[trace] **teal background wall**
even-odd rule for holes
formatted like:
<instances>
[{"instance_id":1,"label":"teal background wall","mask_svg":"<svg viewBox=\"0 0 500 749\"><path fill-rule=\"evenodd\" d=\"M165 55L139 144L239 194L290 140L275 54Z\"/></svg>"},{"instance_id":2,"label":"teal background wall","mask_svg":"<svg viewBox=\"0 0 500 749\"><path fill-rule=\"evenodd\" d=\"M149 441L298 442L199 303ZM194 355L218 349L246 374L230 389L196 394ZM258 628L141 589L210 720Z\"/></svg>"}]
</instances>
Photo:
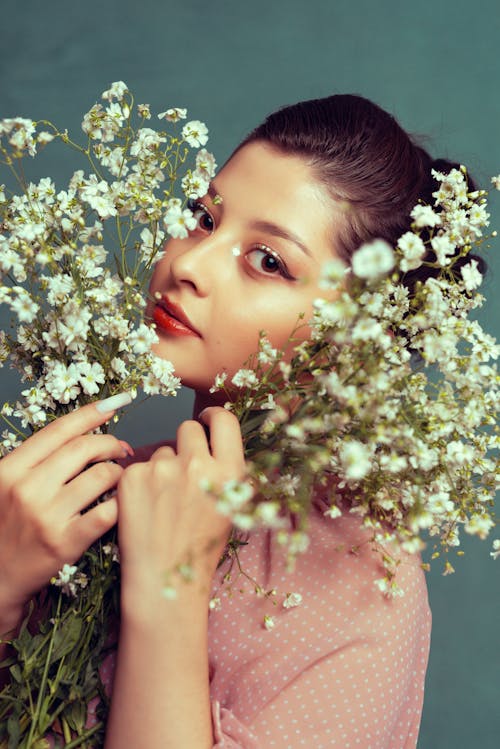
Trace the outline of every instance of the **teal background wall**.
<instances>
[{"instance_id":1,"label":"teal background wall","mask_svg":"<svg viewBox=\"0 0 500 749\"><path fill-rule=\"evenodd\" d=\"M80 118L112 80L125 80L139 101L151 103L152 109L160 112L171 106L188 106L191 117L205 120L212 134L210 145L221 164L242 136L267 113L281 104L337 92L352 92L368 96L395 114L410 132L425 135L431 152L465 162L484 185L500 168L498 125L500 121L499 71L500 7L498 0L413 0L307 0L249 0L248 4L234 0L91 0L70 3L65 0L26 0L16 3L0 0L0 117L19 115L49 119L78 133ZM464 547L466 558L456 563L456 575L443 578L438 567L428 576L434 620L433 639L419 749L496 749L500 742L500 563L489 558L489 545L469 541ZM189 415L191 396L186 392L175 402L152 402L132 412L120 429L137 443L174 435L177 422ZM489 255L490 273L485 289L489 299L479 317L489 331L500 335L500 248L499 243ZM57 162L53 150L35 167L36 177L51 174L62 181L72 170L66 156ZM6 371L0 372L3 399L15 393L15 379ZM499 194L491 222L500 227Z\"/></svg>"}]
</instances>

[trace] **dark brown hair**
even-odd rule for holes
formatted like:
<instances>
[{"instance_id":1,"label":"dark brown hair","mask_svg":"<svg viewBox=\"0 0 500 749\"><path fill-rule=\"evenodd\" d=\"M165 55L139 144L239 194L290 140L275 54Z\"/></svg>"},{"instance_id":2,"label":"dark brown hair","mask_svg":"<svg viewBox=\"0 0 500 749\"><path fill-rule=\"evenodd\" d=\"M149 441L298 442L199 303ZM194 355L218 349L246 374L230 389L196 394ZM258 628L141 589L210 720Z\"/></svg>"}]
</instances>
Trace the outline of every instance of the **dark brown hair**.
<instances>
[{"instance_id":1,"label":"dark brown hair","mask_svg":"<svg viewBox=\"0 0 500 749\"><path fill-rule=\"evenodd\" d=\"M333 95L325 98L303 101L280 109L270 115L247 136L239 148L250 142L264 141L283 152L299 156L305 159L320 182L326 186L331 196L342 206L344 219L338 229L336 244L339 255L348 261L353 253L362 243L379 237L394 245L402 234L411 227L410 212L419 201L432 205L434 201L432 194L440 186L431 173L432 168L446 173L460 165L443 160L435 160L404 131L394 117L369 100L355 95ZM433 275L432 271L423 268L407 276L410 287L419 279ZM475 189L473 181L468 179L469 189Z\"/></svg>"}]
</instances>

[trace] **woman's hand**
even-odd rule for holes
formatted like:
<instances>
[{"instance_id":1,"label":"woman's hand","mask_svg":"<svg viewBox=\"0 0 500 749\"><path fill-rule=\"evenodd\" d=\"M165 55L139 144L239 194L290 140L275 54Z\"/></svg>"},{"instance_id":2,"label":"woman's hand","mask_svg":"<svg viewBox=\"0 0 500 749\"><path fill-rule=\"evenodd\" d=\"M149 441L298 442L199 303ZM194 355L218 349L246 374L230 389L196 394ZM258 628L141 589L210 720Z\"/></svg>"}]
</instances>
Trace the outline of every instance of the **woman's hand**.
<instances>
[{"instance_id":1,"label":"woman's hand","mask_svg":"<svg viewBox=\"0 0 500 749\"><path fill-rule=\"evenodd\" d=\"M122 604L125 613L137 613L140 608L145 618L158 610L162 590L167 582L167 573L183 563L188 563L194 574L194 581L185 585L184 590L200 591L208 596L211 580L228 536L231 524L229 519L217 512L214 500L201 486L208 481L212 487L219 488L228 480L242 478L245 470L244 454L239 424L235 416L223 408L213 407L202 412L202 419L209 427L211 439L208 443L202 423L194 421L185 421L178 430L176 451L171 447L160 447L146 463L137 463L125 469L118 486L119 521L118 526L122 581ZM173 581L179 587L183 585L178 579Z\"/></svg>"},{"instance_id":2,"label":"woman's hand","mask_svg":"<svg viewBox=\"0 0 500 749\"><path fill-rule=\"evenodd\" d=\"M113 409L101 412L95 404L91 404L58 419L28 439L19 447L0 461L0 621L5 623L13 618L15 612L20 613L27 600L50 580L64 564L75 562L93 542L114 525L117 518L116 499L111 499L81 514L97 497L116 485L123 471L119 465L107 461L124 457L126 450L121 442L111 435L86 434L107 421L114 413ZM110 403L102 402L104 407L116 405L116 400Z\"/></svg>"}]
</instances>

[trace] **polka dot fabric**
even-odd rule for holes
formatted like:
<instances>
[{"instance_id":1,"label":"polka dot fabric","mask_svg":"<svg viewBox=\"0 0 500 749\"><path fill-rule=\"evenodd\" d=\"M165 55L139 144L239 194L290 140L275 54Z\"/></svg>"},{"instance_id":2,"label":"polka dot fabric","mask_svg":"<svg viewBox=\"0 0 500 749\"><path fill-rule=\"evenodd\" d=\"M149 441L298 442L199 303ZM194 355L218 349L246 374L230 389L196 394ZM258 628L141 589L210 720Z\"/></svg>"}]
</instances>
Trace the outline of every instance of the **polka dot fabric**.
<instances>
[{"instance_id":1,"label":"polka dot fabric","mask_svg":"<svg viewBox=\"0 0 500 749\"><path fill-rule=\"evenodd\" d=\"M424 577L418 556L399 555L397 581L405 596L387 600L374 585L374 580L383 576L379 555L373 550L356 517L347 515L332 521L317 514L312 517L310 528L311 543L307 552L299 557L294 572L286 572L284 555L268 531L256 533L238 553L243 571L267 589L277 589L275 598L257 598L252 585L242 574L231 576L230 586L216 584L213 595L221 600L220 608L209 613L209 654L215 749L286 749L340 747L347 749L415 749L417 741L430 639L431 620ZM286 593L301 593L303 603L290 609L282 606ZM264 616L272 617L274 625L270 631L264 627ZM221 578L227 571L227 567L220 570Z\"/></svg>"},{"instance_id":2,"label":"polka dot fabric","mask_svg":"<svg viewBox=\"0 0 500 749\"><path fill-rule=\"evenodd\" d=\"M332 521L315 512L310 523L311 542L308 551L299 557L294 572L286 571L284 555L269 531L255 532L238 554L244 574L231 574L230 584L221 582L228 569L222 566L214 583L213 596L220 599L221 607L209 613L209 657L213 726L216 749L324 749L335 746L344 749L415 749L422 710L424 681L429 649L431 620L424 577L418 556L401 556L396 580L406 593L402 598L386 599L373 583L383 575L379 555L373 551L357 517L346 515ZM99 670L108 694L111 690L115 657L112 653ZM257 597L247 574L267 590L277 589L276 597ZM287 593L301 593L302 603L289 609L282 606ZM87 726L95 725L96 698L89 706ZM269 630L264 627L264 616L273 619L274 627Z\"/></svg>"}]
</instances>

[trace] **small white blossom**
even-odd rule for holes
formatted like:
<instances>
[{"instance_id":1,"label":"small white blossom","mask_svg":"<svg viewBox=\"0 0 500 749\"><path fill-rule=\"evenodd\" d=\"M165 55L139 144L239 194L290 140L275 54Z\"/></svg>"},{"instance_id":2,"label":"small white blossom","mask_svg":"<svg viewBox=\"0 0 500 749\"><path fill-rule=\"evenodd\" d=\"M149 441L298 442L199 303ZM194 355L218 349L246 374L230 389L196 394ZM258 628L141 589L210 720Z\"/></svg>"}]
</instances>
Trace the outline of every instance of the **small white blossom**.
<instances>
[{"instance_id":1,"label":"small white blossom","mask_svg":"<svg viewBox=\"0 0 500 749\"><path fill-rule=\"evenodd\" d=\"M163 220L166 230L173 238L182 239L187 238L189 231L193 231L197 225L197 221L192 212L188 209L182 210L180 207L172 206L165 215Z\"/></svg>"},{"instance_id":2,"label":"small white blossom","mask_svg":"<svg viewBox=\"0 0 500 749\"><path fill-rule=\"evenodd\" d=\"M208 180L211 180L215 175L217 165L214 156L205 149L201 149L196 155L196 171L202 175Z\"/></svg>"},{"instance_id":3,"label":"small white blossom","mask_svg":"<svg viewBox=\"0 0 500 749\"><path fill-rule=\"evenodd\" d=\"M215 375L214 384L209 390L210 393L214 393L219 391L224 388L224 384L227 378L227 373L223 372Z\"/></svg>"},{"instance_id":4,"label":"small white blossom","mask_svg":"<svg viewBox=\"0 0 500 749\"><path fill-rule=\"evenodd\" d=\"M416 228L435 227L441 223L441 217L433 210L431 206L425 205L416 205L410 214L414 221Z\"/></svg>"},{"instance_id":5,"label":"small white blossom","mask_svg":"<svg viewBox=\"0 0 500 749\"><path fill-rule=\"evenodd\" d=\"M226 515L241 509L247 504L254 494L254 489L248 482L232 480L225 482L217 499L217 507L220 512Z\"/></svg>"},{"instance_id":6,"label":"small white blossom","mask_svg":"<svg viewBox=\"0 0 500 749\"><path fill-rule=\"evenodd\" d=\"M475 535L484 540L495 525L494 519L487 515L473 514L464 525L464 530L471 535Z\"/></svg>"},{"instance_id":7,"label":"small white blossom","mask_svg":"<svg viewBox=\"0 0 500 749\"><path fill-rule=\"evenodd\" d=\"M110 89L103 92L102 95L102 99L106 99L111 102L114 99L122 100L124 95L128 90L127 85L122 81L118 81L111 84Z\"/></svg>"},{"instance_id":8,"label":"small white blossom","mask_svg":"<svg viewBox=\"0 0 500 749\"><path fill-rule=\"evenodd\" d=\"M492 546L493 550L490 554L491 557L496 560L500 555L500 539L495 539L493 542ZM499 188L496 189L500 189L500 186Z\"/></svg>"},{"instance_id":9,"label":"small white blossom","mask_svg":"<svg viewBox=\"0 0 500 749\"><path fill-rule=\"evenodd\" d=\"M406 232L398 241L398 248L403 252L403 257L400 262L400 269L405 272L420 267L423 259L426 253L426 248L424 243L420 237L412 232Z\"/></svg>"},{"instance_id":10,"label":"small white blossom","mask_svg":"<svg viewBox=\"0 0 500 749\"><path fill-rule=\"evenodd\" d=\"M263 621L263 626L267 631L271 631L275 627L276 623L275 617L269 615L265 615Z\"/></svg>"},{"instance_id":11,"label":"small white blossom","mask_svg":"<svg viewBox=\"0 0 500 749\"><path fill-rule=\"evenodd\" d=\"M51 582L55 587L60 587L63 593L70 596L75 597L77 593L77 587L84 588L88 585L88 578L84 573L78 572L78 568L74 565L64 564L63 568L59 571L57 577L51 578Z\"/></svg>"},{"instance_id":12,"label":"small white blossom","mask_svg":"<svg viewBox=\"0 0 500 749\"><path fill-rule=\"evenodd\" d=\"M249 369L240 369L231 379L232 384L239 388L252 387L256 386L258 383L258 379L254 371Z\"/></svg>"},{"instance_id":13,"label":"small white blossom","mask_svg":"<svg viewBox=\"0 0 500 749\"><path fill-rule=\"evenodd\" d=\"M366 279L373 279L384 275L390 272L393 268L395 264L395 259L394 252L391 246L383 240L376 240L361 247L353 254L351 261L352 272L359 278Z\"/></svg>"},{"instance_id":14,"label":"small white blossom","mask_svg":"<svg viewBox=\"0 0 500 749\"><path fill-rule=\"evenodd\" d=\"M472 259L469 263L461 267L460 271L463 279L465 288L469 291L472 291L481 285L483 278L478 269L478 262Z\"/></svg>"},{"instance_id":15,"label":"small white blossom","mask_svg":"<svg viewBox=\"0 0 500 749\"><path fill-rule=\"evenodd\" d=\"M340 449L340 457L345 474L348 479L358 480L361 479L369 473L372 465L370 453L366 446L357 440L345 440Z\"/></svg>"},{"instance_id":16,"label":"small white blossom","mask_svg":"<svg viewBox=\"0 0 500 749\"><path fill-rule=\"evenodd\" d=\"M187 109L183 108L171 108L157 115L159 119L165 119L172 122L176 122L181 119L185 119L187 114Z\"/></svg>"},{"instance_id":17,"label":"small white blossom","mask_svg":"<svg viewBox=\"0 0 500 749\"><path fill-rule=\"evenodd\" d=\"M193 120L185 124L182 130L182 136L190 146L195 147L204 146L208 140L208 130L205 124L198 120Z\"/></svg>"},{"instance_id":18,"label":"small white blossom","mask_svg":"<svg viewBox=\"0 0 500 749\"><path fill-rule=\"evenodd\" d=\"M105 381L105 374L101 365L97 362L90 363L85 361L78 366L79 372L79 381L82 387L83 392L89 395L94 395L99 393L100 387Z\"/></svg>"},{"instance_id":19,"label":"small white blossom","mask_svg":"<svg viewBox=\"0 0 500 749\"><path fill-rule=\"evenodd\" d=\"M302 595L296 592L287 593L287 594L283 602L283 607L287 609L292 608L299 606L302 602Z\"/></svg>"},{"instance_id":20,"label":"small white blossom","mask_svg":"<svg viewBox=\"0 0 500 749\"><path fill-rule=\"evenodd\" d=\"M436 254L437 262L443 267L450 263L451 256L456 252L456 247L448 235L444 234L435 236L431 241L432 248Z\"/></svg>"}]
</instances>

